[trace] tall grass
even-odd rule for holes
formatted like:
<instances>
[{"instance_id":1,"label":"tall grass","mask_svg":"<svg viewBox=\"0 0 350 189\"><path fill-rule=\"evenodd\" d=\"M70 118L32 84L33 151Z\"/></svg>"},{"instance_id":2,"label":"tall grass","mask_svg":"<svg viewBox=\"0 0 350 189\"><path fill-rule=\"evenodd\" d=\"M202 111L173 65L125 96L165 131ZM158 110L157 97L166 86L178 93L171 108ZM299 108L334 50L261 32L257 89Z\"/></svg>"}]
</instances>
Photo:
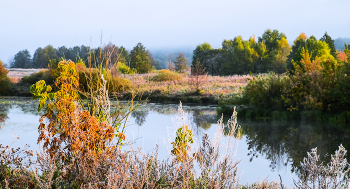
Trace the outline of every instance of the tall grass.
<instances>
[{"instance_id":1,"label":"tall grass","mask_svg":"<svg viewBox=\"0 0 350 189\"><path fill-rule=\"evenodd\" d=\"M148 74L122 75L122 77L129 79L131 81L133 88L141 93L153 95L159 95L157 94L168 95L191 95L195 94L197 90L193 81L192 77L187 75L183 75L181 80L177 80L171 81L167 80L163 81L152 81L152 78L158 74L152 73ZM200 85L200 95L207 96L212 96L217 98L230 96L232 94L241 93L241 88L246 86L248 79L253 77L246 75L240 76L236 75L234 76L207 76L206 81Z\"/></svg>"}]
</instances>

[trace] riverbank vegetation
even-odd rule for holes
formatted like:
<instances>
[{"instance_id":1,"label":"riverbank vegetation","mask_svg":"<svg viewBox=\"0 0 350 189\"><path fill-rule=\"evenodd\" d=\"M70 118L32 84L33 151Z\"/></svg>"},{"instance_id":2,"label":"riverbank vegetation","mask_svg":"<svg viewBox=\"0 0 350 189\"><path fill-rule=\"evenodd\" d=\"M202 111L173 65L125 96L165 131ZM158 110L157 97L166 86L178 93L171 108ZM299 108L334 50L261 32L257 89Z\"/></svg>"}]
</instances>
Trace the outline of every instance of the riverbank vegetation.
<instances>
[{"instance_id":1,"label":"riverbank vegetation","mask_svg":"<svg viewBox=\"0 0 350 189\"><path fill-rule=\"evenodd\" d=\"M65 57L78 62L77 70L81 87L86 90L86 75L94 76L97 68L101 67L105 70L111 70L105 77L109 84L108 89L111 96L115 96L121 99L135 95L142 100L147 99L152 101L165 102L208 103L219 104L218 112L231 114L233 105L241 105L238 109L238 115L254 118L273 119L307 119L321 121L346 122L350 121L348 89L349 47L346 46L339 51L339 40L335 41L326 33L319 40L312 36L308 37L302 32L290 46L285 34L276 30L267 30L259 37L253 36L245 41L240 35L231 40L223 40L222 48L214 49L207 43L200 44L193 51L192 61L188 63L186 55L180 52L175 59L172 55L168 56L167 70L161 70L153 55L139 42L132 50L128 51L123 47L118 47L111 43L95 49L84 47L78 47L70 48L62 47L55 49L50 46L37 50L33 59L24 52L17 54L12 65L31 65L35 67L44 67L48 69L23 78L12 86L2 95L30 95L29 86L42 79L52 85L57 75L54 71L61 57ZM108 65L103 61L104 57L109 60Z\"/></svg>"},{"instance_id":2,"label":"riverbank vegetation","mask_svg":"<svg viewBox=\"0 0 350 189\"><path fill-rule=\"evenodd\" d=\"M267 117L279 119L302 119L320 121L343 122L350 122L349 95L348 94L349 86L349 60L350 53L348 45L345 45L344 53L347 57L346 61L340 60L332 55L333 53L326 43L321 40L317 40L314 38L307 38L302 34L295 40L291 56L291 67L289 71L283 75L271 73L263 77L257 76L250 80L244 90L241 96L234 99L223 101L222 104L241 104L248 105L240 111L240 115L255 118L267 118Z\"/></svg>"},{"instance_id":3,"label":"riverbank vegetation","mask_svg":"<svg viewBox=\"0 0 350 189\"><path fill-rule=\"evenodd\" d=\"M38 111L45 111L40 120L38 142L43 145L42 150L33 157L34 152L27 148L14 148L10 146L0 145L0 184L2 188L285 188L282 182L267 182L244 184L239 184L237 172L239 161L232 159L232 155L234 148L234 139L240 127L237 123L236 111L226 125L220 119L216 137L212 140L204 134L198 148L194 148L191 128L184 117L184 113L180 103L179 112L182 116L173 144L171 153L167 160L159 160L156 146L154 152L146 154L134 149L123 151L123 145L127 145L128 137L124 135L125 120L134 108L132 101L124 108L118 107L115 113L111 113L106 81L102 69L97 72L97 81L88 80L90 87L87 91L81 91L77 77L76 65L71 61L60 61L57 68L58 75L54 84L55 89L42 80L31 86L31 91L35 98L39 100ZM345 158L346 151L341 145L333 156L330 164L324 164L319 161L317 152L314 148L303 161L300 179L295 181L296 187L303 188L308 187L331 188L346 188L349 183L347 175L349 165ZM84 94L86 100L80 100Z\"/></svg>"}]
</instances>

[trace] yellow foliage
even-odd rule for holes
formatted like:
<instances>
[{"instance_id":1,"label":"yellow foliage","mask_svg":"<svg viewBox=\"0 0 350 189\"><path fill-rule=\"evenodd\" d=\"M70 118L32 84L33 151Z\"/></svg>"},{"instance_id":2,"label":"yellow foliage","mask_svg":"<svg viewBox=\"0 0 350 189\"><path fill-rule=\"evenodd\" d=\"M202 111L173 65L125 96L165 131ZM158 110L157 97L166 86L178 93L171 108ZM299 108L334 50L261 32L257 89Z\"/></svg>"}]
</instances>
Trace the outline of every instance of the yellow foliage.
<instances>
[{"instance_id":1,"label":"yellow foliage","mask_svg":"<svg viewBox=\"0 0 350 189\"><path fill-rule=\"evenodd\" d=\"M39 110L45 105L47 98L49 101L46 105L46 112L40 119L38 143L44 142L43 148L53 157L54 156L58 157L62 162L66 162L74 153L96 155L102 152L110 152L115 148L109 145L112 141L115 135L115 129L105 121L100 122L96 117L90 115L88 111L83 109L78 103L79 98L77 90L79 83L77 79L77 74L74 62L65 60L58 63L58 70L60 75L56 80L55 86L60 90L50 93L52 87L46 86L45 81L40 81L31 87L31 91L36 98L40 98ZM47 125L44 120L51 120Z\"/></svg>"},{"instance_id":2,"label":"yellow foliage","mask_svg":"<svg viewBox=\"0 0 350 189\"><path fill-rule=\"evenodd\" d=\"M307 50L303 49L303 51L301 53L302 58L300 62L302 66L302 68L293 61L292 61L294 68L295 66L296 73L310 73L314 71L319 71L321 68L321 60L320 62L317 56L316 56L315 60L311 61L311 59L310 55Z\"/></svg>"}]
</instances>

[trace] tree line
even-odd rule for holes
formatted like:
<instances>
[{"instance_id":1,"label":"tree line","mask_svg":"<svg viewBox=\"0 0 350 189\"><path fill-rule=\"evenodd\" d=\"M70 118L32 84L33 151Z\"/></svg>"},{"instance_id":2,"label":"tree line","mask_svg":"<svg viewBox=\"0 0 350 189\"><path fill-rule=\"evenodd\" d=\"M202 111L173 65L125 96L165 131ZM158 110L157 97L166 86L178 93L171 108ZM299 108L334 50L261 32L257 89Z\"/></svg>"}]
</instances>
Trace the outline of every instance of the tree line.
<instances>
[{"instance_id":1,"label":"tree line","mask_svg":"<svg viewBox=\"0 0 350 189\"><path fill-rule=\"evenodd\" d=\"M82 60L86 65L91 64L92 67L102 65L103 67L107 65L112 65L118 64L131 69L127 69L139 73L146 73L156 69L163 69L165 65L160 65L160 61L155 59L151 52L141 43L139 43L130 51L126 50L123 46L118 47L112 43L110 43L102 47L92 48L83 45L70 48L64 46L56 48L50 45L43 48L39 47L34 53L33 58L27 49L19 51L14 57L14 58L10 63L10 68L48 68L50 61L63 58L64 59L75 61ZM188 63L184 54L180 53L175 59L172 56L169 60L173 68L180 72L188 68Z\"/></svg>"},{"instance_id":2,"label":"tree line","mask_svg":"<svg viewBox=\"0 0 350 189\"><path fill-rule=\"evenodd\" d=\"M29 51L26 49L18 52L10 63L10 68L48 68L50 61L62 58L67 60L69 59L73 61L82 60L87 66L90 62L93 66L97 66L101 64L106 65L106 63L112 64L119 62L126 63L135 66L139 66L142 62L148 64L150 69L153 66L157 66L151 53L140 43L135 46L133 50L129 52L122 46L119 47L111 43L110 43L102 47L92 48L83 45L69 48L65 46L54 48L53 46L49 45L43 48L40 47L37 49L32 57Z\"/></svg>"},{"instance_id":3,"label":"tree line","mask_svg":"<svg viewBox=\"0 0 350 189\"><path fill-rule=\"evenodd\" d=\"M276 30L268 30L264 32L261 37L256 38L254 35L245 41L240 35L230 40L223 40L221 48L215 49L208 43L204 43L197 46L193 52L191 64L193 70L198 62L206 71L209 75L229 75L236 74L261 73L273 72L278 73L283 73L289 70L293 70L292 59L297 63L301 60L300 53L303 48L307 48L312 57L332 56L336 59L338 55L343 56L337 49L335 45L338 41L335 42L326 32L319 41L313 36L307 38L305 34L301 33L290 47L285 34ZM112 65L119 62L126 68L133 71L128 73L147 73L152 70L165 68L181 72L188 71L188 54L179 53L176 58L169 54L160 61L158 53L155 58L142 43L138 43L132 50L128 51L122 46L119 47L111 43L102 47L92 48L83 45L70 48L64 46L55 48L50 45L43 48L39 47L32 57L27 49L18 52L10 64L11 68L47 68L51 60L63 58L75 61L81 60L86 64L90 63L93 66L103 65L101 66ZM330 54L323 54L330 49Z\"/></svg>"},{"instance_id":4,"label":"tree line","mask_svg":"<svg viewBox=\"0 0 350 189\"><path fill-rule=\"evenodd\" d=\"M307 38L305 34L301 33L295 41L291 48L285 35L277 30L273 30L267 29L257 41L254 35L247 40L244 40L240 35L231 40L223 40L221 48L217 49L212 48L210 44L204 43L197 46L193 52L192 69L198 61L210 75L229 75L236 74L261 73L275 72L276 73L283 73L289 70L293 70L292 61L300 62L301 58L300 54L303 48L307 48L314 59L316 56L326 58L330 55L337 59L338 52L335 47L333 39L326 33L324 35L319 41L313 36Z\"/></svg>"}]
</instances>

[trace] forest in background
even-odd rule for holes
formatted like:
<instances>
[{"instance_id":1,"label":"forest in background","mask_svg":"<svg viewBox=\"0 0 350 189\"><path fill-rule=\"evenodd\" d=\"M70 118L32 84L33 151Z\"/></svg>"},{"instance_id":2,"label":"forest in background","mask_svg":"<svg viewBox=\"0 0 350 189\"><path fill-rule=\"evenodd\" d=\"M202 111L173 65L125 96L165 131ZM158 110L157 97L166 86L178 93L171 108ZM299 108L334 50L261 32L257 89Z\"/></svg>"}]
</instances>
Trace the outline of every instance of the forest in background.
<instances>
[{"instance_id":1,"label":"forest in background","mask_svg":"<svg viewBox=\"0 0 350 189\"><path fill-rule=\"evenodd\" d=\"M120 62L130 66L132 59L132 52L139 48L146 56L143 57L148 64L152 67L153 65L157 69L169 69L169 62L173 63L178 53L180 52L184 54L186 59L191 63L192 61L192 49L186 48L159 49L155 49L151 51L147 49L140 43L135 46L133 50L129 51L122 46L119 47L112 43L107 44L102 47L92 48L82 45L69 48L65 46L54 48L53 46L49 45L43 48L40 47L37 49L32 57L29 51L26 49L19 51L9 63L8 67L13 68L47 68L50 61L56 59L63 58L68 60L69 59L76 62L80 59L85 63L89 62L89 59L92 58L93 65L99 62L98 58L100 54L109 54L111 59L110 61L114 63Z\"/></svg>"},{"instance_id":2,"label":"forest in background","mask_svg":"<svg viewBox=\"0 0 350 189\"><path fill-rule=\"evenodd\" d=\"M55 48L50 45L43 48L39 47L32 56L27 49L19 51L7 65L12 68L47 68L50 60L62 58L71 60L77 62L80 58L86 65L90 58L93 65L97 65L102 61L97 58L102 54L108 54L111 63L122 63L134 70L137 73L147 73L152 70L167 69L174 67L174 63L179 52L186 58L189 66L193 65L198 61L206 70L209 75L224 75L258 73L267 73L269 72L282 73L286 72L286 68L293 69L291 62L298 49L299 55L303 43L297 43L290 45L285 34L276 30L266 30L261 36L256 38L255 35L246 40L239 36L229 40L223 40L221 48L215 49L208 43L199 44L194 50L188 48L158 49L148 50L142 43L138 43L131 51L122 46L119 47L112 43L96 48L92 48L83 45L69 48L64 46ZM307 43L309 50L314 51L312 56L319 56L326 47L326 43L331 51L332 56L345 60L344 47L344 43L350 43L350 38L338 38L334 40L326 33L323 37L318 40L313 36L310 36L306 43ZM319 43L317 41L325 42L325 44Z\"/></svg>"},{"instance_id":3,"label":"forest in background","mask_svg":"<svg viewBox=\"0 0 350 189\"><path fill-rule=\"evenodd\" d=\"M206 102L217 103L223 107L220 111L225 112L225 105L229 106L227 113L232 114L231 105L245 105L246 109L238 111L240 115L251 117L275 117L279 119L298 119L304 116L308 119L329 119L324 114L336 114L336 119L330 115L332 122L350 122L349 95L349 47L344 43L344 50L339 52L339 43L334 40L326 33L319 39L313 36L306 36L303 32L294 40L292 45L289 44L285 35L277 30L267 30L259 37L252 36L246 41L240 35L231 40L223 40L222 48L214 49L207 43L199 44L193 52L192 62L187 61L188 54L178 52L178 56L169 54L164 57L162 51L154 55L139 42L130 52L123 47L118 47L111 43L100 48L90 49L84 46L70 49L63 47L55 49L51 46L36 50L33 58L27 53L26 61L19 61L23 51L16 54L12 67L19 62L25 62L29 65L39 67L50 67L48 71L21 78L20 82L13 84L7 83L9 90L2 90L2 95L28 95L28 86L40 80L44 80L51 84L58 75L53 71L62 58L73 60L77 63L81 83L86 83L84 79L84 73L94 73L86 68L101 67L112 72L107 81L114 85L108 91L118 93L122 92L126 95L136 87L150 99L158 101L168 101L173 99L190 102ZM221 77L229 75L249 75L241 78L232 77ZM164 68L164 62L169 70L158 70ZM199 75L211 75L211 77L203 77Z\"/></svg>"}]
</instances>

